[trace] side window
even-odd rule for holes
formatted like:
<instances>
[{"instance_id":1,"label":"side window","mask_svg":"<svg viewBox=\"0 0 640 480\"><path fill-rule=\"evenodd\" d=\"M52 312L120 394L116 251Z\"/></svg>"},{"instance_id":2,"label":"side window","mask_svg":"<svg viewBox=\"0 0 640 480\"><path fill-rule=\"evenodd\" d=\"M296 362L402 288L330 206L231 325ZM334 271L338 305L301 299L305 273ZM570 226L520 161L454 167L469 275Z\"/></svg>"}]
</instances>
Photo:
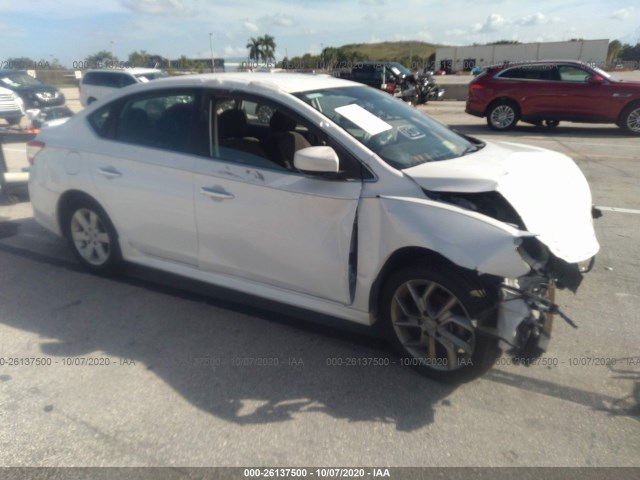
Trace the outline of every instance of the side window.
<instances>
[{"instance_id":1,"label":"side window","mask_svg":"<svg viewBox=\"0 0 640 480\"><path fill-rule=\"evenodd\" d=\"M580 68L574 66L568 65L563 65L559 67L559 72L561 81L576 82L586 83L590 76L590 73Z\"/></svg>"},{"instance_id":2,"label":"side window","mask_svg":"<svg viewBox=\"0 0 640 480\"><path fill-rule=\"evenodd\" d=\"M502 78L532 80L556 80L557 78L556 67L549 65L533 65L529 66L525 66L508 69L499 76Z\"/></svg>"},{"instance_id":3,"label":"side window","mask_svg":"<svg viewBox=\"0 0 640 480\"><path fill-rule=\"evenodd\" d=\"M500 78L515 79L520 79L525 78L524 74L524 70L521 68L513 68L506 70L500 74Z\"/></svg>"},{"instance_id":4,"label":"side window","mask_svg":"<svg viewBox=\"0 0 640 480\"><path fill-rule=\"evenodd\" d=\"M330 141L323 132L286 109L279 107L274 103L251 96L230 96L228 97L212 97L209 103L211 121L210 156L227 162L248 165L259 168L266 168L301 173L296 170L294 164L295 152L311 146L332 146L340 158L340 179L362 179L364 167L340 146Z\"/></svg>"},{"instance_id":5,"label":"side window","mask_svg":"<svg viewBox=\"0 0 640 480\"><path fill-rule=\"evenodd\" d=\"M91 72L85 74L82 80L82 83L86 85L96 85L96 74Z\"/></svg>"},{"instance_id":6,"label":"side window","mask_svg":"<svg viewBox=\"0 0 640 480\"><path fill-rule=\"evenodd\" d=\"M188 153L190 152L189 141L192 128L196 99L196 94L192 91L181 92L171 91L169 92L156 92L142 96L136 96L125 102L118 119L115 135L116 140L132 144Z\"/></svg>"}]
</instances>

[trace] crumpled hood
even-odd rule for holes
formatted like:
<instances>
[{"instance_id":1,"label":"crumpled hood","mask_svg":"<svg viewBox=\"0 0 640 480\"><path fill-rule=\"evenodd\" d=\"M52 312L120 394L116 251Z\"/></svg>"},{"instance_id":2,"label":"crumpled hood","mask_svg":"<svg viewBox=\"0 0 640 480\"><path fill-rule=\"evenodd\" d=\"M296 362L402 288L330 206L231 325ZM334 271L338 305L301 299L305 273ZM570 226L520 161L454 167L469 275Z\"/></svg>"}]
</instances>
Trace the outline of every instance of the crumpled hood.
<instances>
[{"instance_id":1,"label":"crumpled hood","mask_svg":"<svg viewBox=\"0 0 640 480\"><path fill-rule=\"evenodd\" d=\"M573 160L563 154L535 147L509 143L489 143L479 151L453 160L426 163L403 171L424 189L437 192L454 192L473 193L497 191L510 203L520 216L529 232L536 234L554 255L570 263L576 263L589 259L598 252L599 246L594 232L591 214L592 204L591 193L586 179Z\"/></svg>"}]
</instances>

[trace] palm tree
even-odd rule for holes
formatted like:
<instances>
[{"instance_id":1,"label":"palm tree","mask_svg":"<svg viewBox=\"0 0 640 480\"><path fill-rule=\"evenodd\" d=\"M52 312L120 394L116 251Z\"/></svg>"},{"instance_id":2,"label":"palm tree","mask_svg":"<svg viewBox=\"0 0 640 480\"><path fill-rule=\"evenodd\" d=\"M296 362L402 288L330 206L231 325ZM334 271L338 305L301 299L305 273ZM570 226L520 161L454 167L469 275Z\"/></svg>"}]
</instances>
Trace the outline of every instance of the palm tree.
<instances>
[{"instance_id":1,"label":"palm tree","mask_svg":"<svg viewBox=\"0 0 640 480\"><path fill-rule=\"evenodd\" d=\"M266 33L263 37L259 37L258 40L262 48L260 51L262 59L265 63L269 63L275 60L275 51L276 47L275 38L267 34Z\"/></svg>"},{"instance_id":2,"label":"palm tree","mask_svg":"<svg viewBox=\"0 0 640 480\"><path fill-rule=\"evenodd\" d=\"M260 48L261 46L261 39L259 38L257 39L252 36L246 46L249 51L249 59L258 62L263 55L263 54Z\"/></svg>"}]
</instances>

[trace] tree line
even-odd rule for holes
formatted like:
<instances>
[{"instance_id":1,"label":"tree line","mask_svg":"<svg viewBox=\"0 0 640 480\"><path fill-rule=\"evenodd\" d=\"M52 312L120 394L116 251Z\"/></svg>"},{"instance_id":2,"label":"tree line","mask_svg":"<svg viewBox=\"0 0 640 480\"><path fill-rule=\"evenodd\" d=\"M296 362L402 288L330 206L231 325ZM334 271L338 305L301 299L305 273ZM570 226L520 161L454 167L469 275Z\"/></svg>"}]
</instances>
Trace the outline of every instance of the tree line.
<instances>
[{"instance_id":1,"label":"tree line","mask_svg":"<svg viewBox=\"0 0 640 480\"><path fill-rule=\"evenodd\" d=\"M351 46L323 48L320 54L306 54L290 58L286 57L280 62L275 61L276 44L274 36L266 34L259 37L250 37L246 46L249 60L258 64L263 63L286 69L311 70L331 70L365 60L380 60L380 58L372 58L356 50ZM126 60L121 61L111 51L103 50L73 63L71 67L75 69L97 68L102 66L113 67L143 67L185 70L203 72L210 70L211 60L192 59L182 55L179 59L171 61L162 55L150 53L144 50L137 50L129 54ZM640 62L640 45L623 44L618 40L614 40L609 43L607 57L607 65L616 65L622 62ZM8 58L4 63L8 68L24 70L31 69L62 69L66 68L56 58L36 60L26 57ZM411 56L384 60L397 61L406 65L410 65ZM504 40L492 44L513 43L519 42Z\"/></svg>"}]
</instances>

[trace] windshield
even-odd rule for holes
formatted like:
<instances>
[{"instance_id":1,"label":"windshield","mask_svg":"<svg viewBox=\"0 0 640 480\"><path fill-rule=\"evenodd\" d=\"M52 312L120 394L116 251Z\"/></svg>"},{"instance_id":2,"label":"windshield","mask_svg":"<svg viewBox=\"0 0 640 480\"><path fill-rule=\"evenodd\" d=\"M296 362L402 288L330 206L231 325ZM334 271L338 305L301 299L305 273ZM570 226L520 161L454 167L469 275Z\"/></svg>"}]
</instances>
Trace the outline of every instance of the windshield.
<instances>
[{"instance_id":1,"label":"windshield","mask_svg":"<svg viewBox=\"0 0 640 480\"><path fill-rule=\"evenodd\" d=\"M36 86L41 85L41 82L25 73L21 72L16 72L14 73L4 74L0 80L5 84L11 86L15 88L29 86Z\"/></svg>"},{"instance_id":2,"label":"windshield","mask_svg":"<svg viewBox=\"0 0 640 480\"><path fill-rule=\"evenodd\" d=\"M391 66L390 67L395 74L399 74L407 76L409 76L413 75L413 72L403 65L399 63L393 63L389 65Z\"/></svg>"},{"instance_id":3,"label":"windshield","mask_svg":"<svg viewBox=\"0 0 640 480\"><path fill-rule=\"evenodd\" d=\"M453 159L477 150L482 147L468 140L398 99L372 88L366 87L343 87L339 88L297 93L295 95L335 122L354 138L378 155L387 163L397 169L404 169L429 162Z\"/></svg>"}]
</instances>

